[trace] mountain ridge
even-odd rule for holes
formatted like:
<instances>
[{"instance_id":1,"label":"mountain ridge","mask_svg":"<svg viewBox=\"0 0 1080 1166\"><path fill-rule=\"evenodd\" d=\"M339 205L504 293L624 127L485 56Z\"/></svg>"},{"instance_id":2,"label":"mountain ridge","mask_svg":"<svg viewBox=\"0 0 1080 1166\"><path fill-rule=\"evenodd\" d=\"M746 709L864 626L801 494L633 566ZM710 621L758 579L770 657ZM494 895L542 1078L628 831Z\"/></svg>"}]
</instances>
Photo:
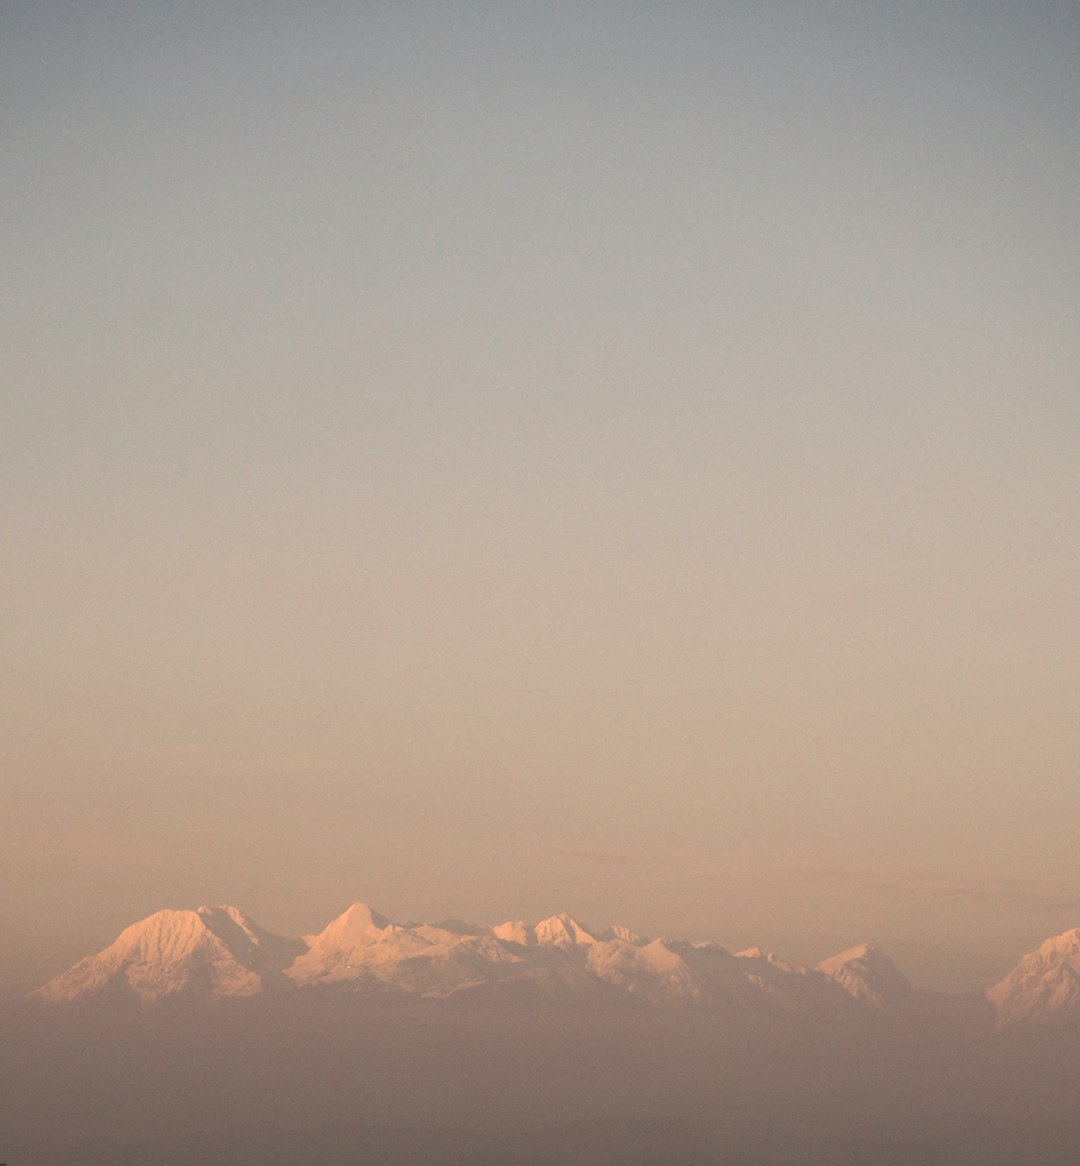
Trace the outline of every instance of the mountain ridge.
<instances>
[{"instance_id":1,"label":"mountain ridge","mask_svg":"<svg viewBox=\"0 0 1080 1166\"><path fill-rule=\"evenodd\" d=\"M782 1016L837 1018L905 1017L929 996L944 1004L963 998L915 990L885 952L863 943L832 955L812 968L789 963L756 947L733 954L713 942L645 938L620 925L594 930L564 911L532 924L518 919L490 926L452 920L435 923L398 923L357 900L318 932L295 940L269 932L235 906L164 909L128 926L102 951L82 959L29 994L37 1002L68 1003L108 999L150 1004L167 999L222 999L280 993L325 993L439 999L457 996L513 1000L534 995L565 999L597 992L652 1007L764 1010ZM981 994L994 1026L1003 1027L1080 1020L1080 928L1050 938L1020 960L1008 974Z\"/></svg>"}]
</instances>

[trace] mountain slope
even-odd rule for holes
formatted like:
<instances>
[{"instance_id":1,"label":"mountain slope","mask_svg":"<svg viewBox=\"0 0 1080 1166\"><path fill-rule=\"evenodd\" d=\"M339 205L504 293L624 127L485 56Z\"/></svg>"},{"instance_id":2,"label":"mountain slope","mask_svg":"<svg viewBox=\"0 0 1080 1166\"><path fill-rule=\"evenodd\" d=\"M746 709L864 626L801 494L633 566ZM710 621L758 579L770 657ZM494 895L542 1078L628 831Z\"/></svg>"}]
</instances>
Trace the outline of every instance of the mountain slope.
<instances>
[{"instance_id":1,"label":"mountain slope","mask_svg":"<svg viewBox=\"0 0 1080 1166\"><path fill-rule=\"evenodd\" d=\"M443 996L497 977L522 960L508 945L484 930L453 924L453 930L438 925L394 923L361 903L355 903L317 935L305 937L307 948L284 973L294 984L308 988L334 986L356 990L388 987L412 994Z\"/></svg>"},{"instance_id":2,"label":"mountain slope","mask_svg":"<svg viewBox=\"0 0 1080 1166\"><path fill-rule=\"evenodd\" d=\"M863 944L837 954L821 962L816 969L830 977L853 997L880 1010L887 1011L907 1007L912 995L911 986L890 958L876 948Z\"/></svg>"},{"instance_id":3,"label":"mountain slope","mask_svg":"<svg viewBox=\"0 0 1080 1166\"><path fill-rule=\"evenodd\" d=\"M126 928L111 945L96 955L88 956L32 994L41 1000L64 1001L100 996L129 997L144 1001L181 996L249 996L284 986L283 970L303 948L303 943L267 933L234 906L205 906L192 910L162 910Z\"/></svg>"},{"instance_id":4,"label":"mountain slope","mask_svg":"<svg viewBox=\"0 0 1080 1166\"><path fill-rule=\"evenodd\" d=\"M1080 1018L1080 929L1072 929L1045 941L1038 949L1025 955L1009 973L985 992L986 998L993 1009L997 1024L1001 1027L1018 1024L1038 1025Z\"/></svg>"}]
</instances>

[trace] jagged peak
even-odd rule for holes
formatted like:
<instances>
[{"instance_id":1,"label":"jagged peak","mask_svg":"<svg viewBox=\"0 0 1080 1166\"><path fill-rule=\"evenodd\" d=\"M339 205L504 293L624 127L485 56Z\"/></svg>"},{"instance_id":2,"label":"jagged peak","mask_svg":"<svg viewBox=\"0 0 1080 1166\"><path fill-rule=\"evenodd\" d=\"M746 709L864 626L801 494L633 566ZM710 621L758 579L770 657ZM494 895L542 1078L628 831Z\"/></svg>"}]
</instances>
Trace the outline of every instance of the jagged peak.
<instances>
[{"instance_id":1,"label":"jagged peak","mask_svg":"<svg viewBox=\"0 0 1080 1166\"><path fill-rule=\"evenodd\" d=\"M193 908L163 908L128 926L121 932L121 936L186 929L195 932L208 930L213 931L222 924L230 922L252 935L260 930L253 920L237 907L225 904L213 906L203 905Z\"/></svg>"},{"instance_id":2,"label":"jagged peak","mask_svg":"<svg viewBox=\"0 0 1080 1166\"><path fill-rule=\"evenodd\" d=\"M1037 954L1047 957L1063 957L1080 954L1080 928L1073 928L1045 940L1037 950Z\"/></svg>"},{"instance_id":3,"label":"jagged peak","mask_svg":"<svg viewBox=\"0 0 1080 1166\"><path fill-rule=\"evenodd\" d=\"M871 945L864 943L838 953L819 963L816 970L838 983L850 996L881 1009L904 1005L911 995L911 986L888 955Z\"/></svg>"},{"instance_id":4,"label":"jagged peak","mask_svg":"<svg viewBox=\"0 0 1080 1166\"><path fill-rule=\"evenodd\" d=\"M221 922L223 913L220 909L202 908L164 908L130 925L123 930L109 950L139 947L167 945L172 955L195 944L206 935L215 933L216 929L212 924Z\"/></svg>"},{"instance_id":5,"label":"jagged peak","mask_svg":"<svg viewBox=\"0 0 1080 1166\"><path fill-rule=\"evenodd\" d=\"M130 931L140 928L152 928L173 925L182 921L193 923L202 919L215 909L206 907L192 908L177 908L169 907L160 909L143 918L129 925L124 931Z\"/></svg>"},{"instance_id":6,"label":"jagged peak","mask_svg":"<svg viewBox=\"0 0 1080 1166\"><path fill-rule=\"evenodd\" d=\"M842 966L860 963L885 963L892 964L891 959L879 949L867 943L862 943L830 956L817 965L817 970L827 972Z\"/></svg>"},{"instance_id":7,"label":"jagged peak","mask_svg":"<svg viewBox=\"0 0 1080 1166\"><path fill-rule=\"evenodd\" d=\"M535 942L535 937L529 924L520 920L515 921L507 921L492 927L491 932L496 938L509 943L513 943L525 946Z\"/></svg>"},{"instance_id":8,"label":"jagged peak","mask_svg":"<svg viewBox=\"0 0 1080 1166\"><path fill-rule=\"evenodd\" d=\"M251 923L250 917L238 907L228 904L218 904L216 905L202 905L195 909L197 914L201 916L213 917L223 914L227 916L237 923Z\"/></svg>"},{"instance_id":9,"label":"jagged peak","mask_svg":"<svg viewBox=\"0 0 1080 1166\"><path fill-rule=\"evenodd\" d=\"M570 947L595 943L597 937L586 927L567 913L561 912L532 925L520 920L501 923L491 928L491 934L503 941L525 946L547 946Z\"/></svg>"},{"instance_id":10,"label":"jagged peak","mask_svg":"<svg viewBox=\"0 0 1080 1166\"><path fill-rule=\"evenodd\" d=\"M354 901L339 918L362 919L382 929L392 924L389 918L374 910L370 905L360 901Z\"/></svg>"},{"instance_id":11,"label":"jagged peak","mask_svg":"<svg viewBox=\"0 0 1080 1166\"><path fill-rule=\"evenodd\" d=\"M1035 950L1028 953L1000 980L985 991L983 995L995 1011L997 1024L1002 1027L1019 1024L1037 1025L1080 1017L1080 929L1071 929L1047 939Z\"/></svg>"},{"instance_id":12,"label":"jagged peak","mask_svg":"<svg viewBox=\"0 0 1080 1166\"><path fill-rule=\"evenodd\" d=\"M565 912L561 912L537 923L533 929L537 942L542 945L571 946L582 944L591 944L596 941L595 936L581 923Z\"/></svg>"},{"instance_id":13,"label":"jagged peak","mask_svg":"<svg viewBox=\"0 0 1080 1166\"><path fill-rule=\"evenodd\" d=\"M252 943L258 944L263 933L262 929L245 912L234 906L224 904L216 906L200 906L195 912L207 925L212 930L219 931L223 926L227 929L230 923L240 929Z\"/></svg>"},{"instance_id":14,"label":"jagged peak","mask_svg":"<svg viewBox=\"0 0 1080 1166\"><path fill-rule=\"evenodd\" d=\"M465 920L454 918L449 918L425 925L444 931L463 936L481 935L485 933L486 929L478 925Z\"/></svg>"},{"instance_id":15,"label":"jagged peak","mask_svg":"<svg viewBox=\"0 0 1080 1166\"><path fill-rule=\"evenodd\" d=\"M600 938L606 941L615 941L624 943L634 946L643 946L647 941L636 932L629 928L618 924L614 924L608 928L601 934Z\"/></svg>"},{"instance_id":16,"label":"jagged peak","mask_svg":"<svg viewBox=\"0 0 1080 1166\"><path fill-rule=\"evenodd\" d=\"M382 932L395 926L390 919L384 916L365 903L356 901L326 926L321 935L349 933L355 935L366 933Z\"/></svg>"}]
</instances>

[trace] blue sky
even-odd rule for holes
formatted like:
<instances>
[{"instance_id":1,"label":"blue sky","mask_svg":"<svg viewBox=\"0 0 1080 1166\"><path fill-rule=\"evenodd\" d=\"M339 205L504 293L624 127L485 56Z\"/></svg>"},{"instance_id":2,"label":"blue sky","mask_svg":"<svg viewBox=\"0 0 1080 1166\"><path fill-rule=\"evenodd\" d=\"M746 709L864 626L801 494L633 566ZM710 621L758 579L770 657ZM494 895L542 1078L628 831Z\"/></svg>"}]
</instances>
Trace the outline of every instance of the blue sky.
<instances>
[{"instance_id":1,"label":"blue sky","mask_svg":"<svg viewBox=\"0 0 1080 1166\"><path fill-rule=\"evenodd\" d=\"M566 908L588 919L766 945L803 959L871 937L924 981L977 982L1045 935L1075 925L1078 726L1078 231L1080 15L1070 3L531 4L13 4L0 15L5 245L0 510L5 548L3 768L10 778L0 871L20 891L2 920L28 952L12 984L48 974L156 907L234 900L271 929L315 930L354 897L403 917L542 915Z\"/></svg>"}]
</instances>

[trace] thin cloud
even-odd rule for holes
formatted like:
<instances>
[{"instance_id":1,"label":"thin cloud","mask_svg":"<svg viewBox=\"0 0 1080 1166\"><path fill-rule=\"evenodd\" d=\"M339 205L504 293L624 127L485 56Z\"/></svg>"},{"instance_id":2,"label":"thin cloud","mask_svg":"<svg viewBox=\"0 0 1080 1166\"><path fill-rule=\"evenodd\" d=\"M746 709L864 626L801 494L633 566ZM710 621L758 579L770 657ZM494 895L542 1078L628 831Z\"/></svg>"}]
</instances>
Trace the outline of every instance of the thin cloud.
<instances>
[{"instance_id":1,"label":"thin cloud","mask_svg":"<svg viewBox=\"0 0 1080 1166\"><path fill-rule=\"evenodd\" d=\"M981 878L958 878L927 870L890 868L867 865L808 864L795 866L781 866L776 869L782 876L802 882L858 887L871 892L957 898L987 904L1010 904L1030 910L1049 913L1067 910L1080 910L1080 894L1066 891L1049 890L1028 880Z\"/></svg>"}]
</instances>

